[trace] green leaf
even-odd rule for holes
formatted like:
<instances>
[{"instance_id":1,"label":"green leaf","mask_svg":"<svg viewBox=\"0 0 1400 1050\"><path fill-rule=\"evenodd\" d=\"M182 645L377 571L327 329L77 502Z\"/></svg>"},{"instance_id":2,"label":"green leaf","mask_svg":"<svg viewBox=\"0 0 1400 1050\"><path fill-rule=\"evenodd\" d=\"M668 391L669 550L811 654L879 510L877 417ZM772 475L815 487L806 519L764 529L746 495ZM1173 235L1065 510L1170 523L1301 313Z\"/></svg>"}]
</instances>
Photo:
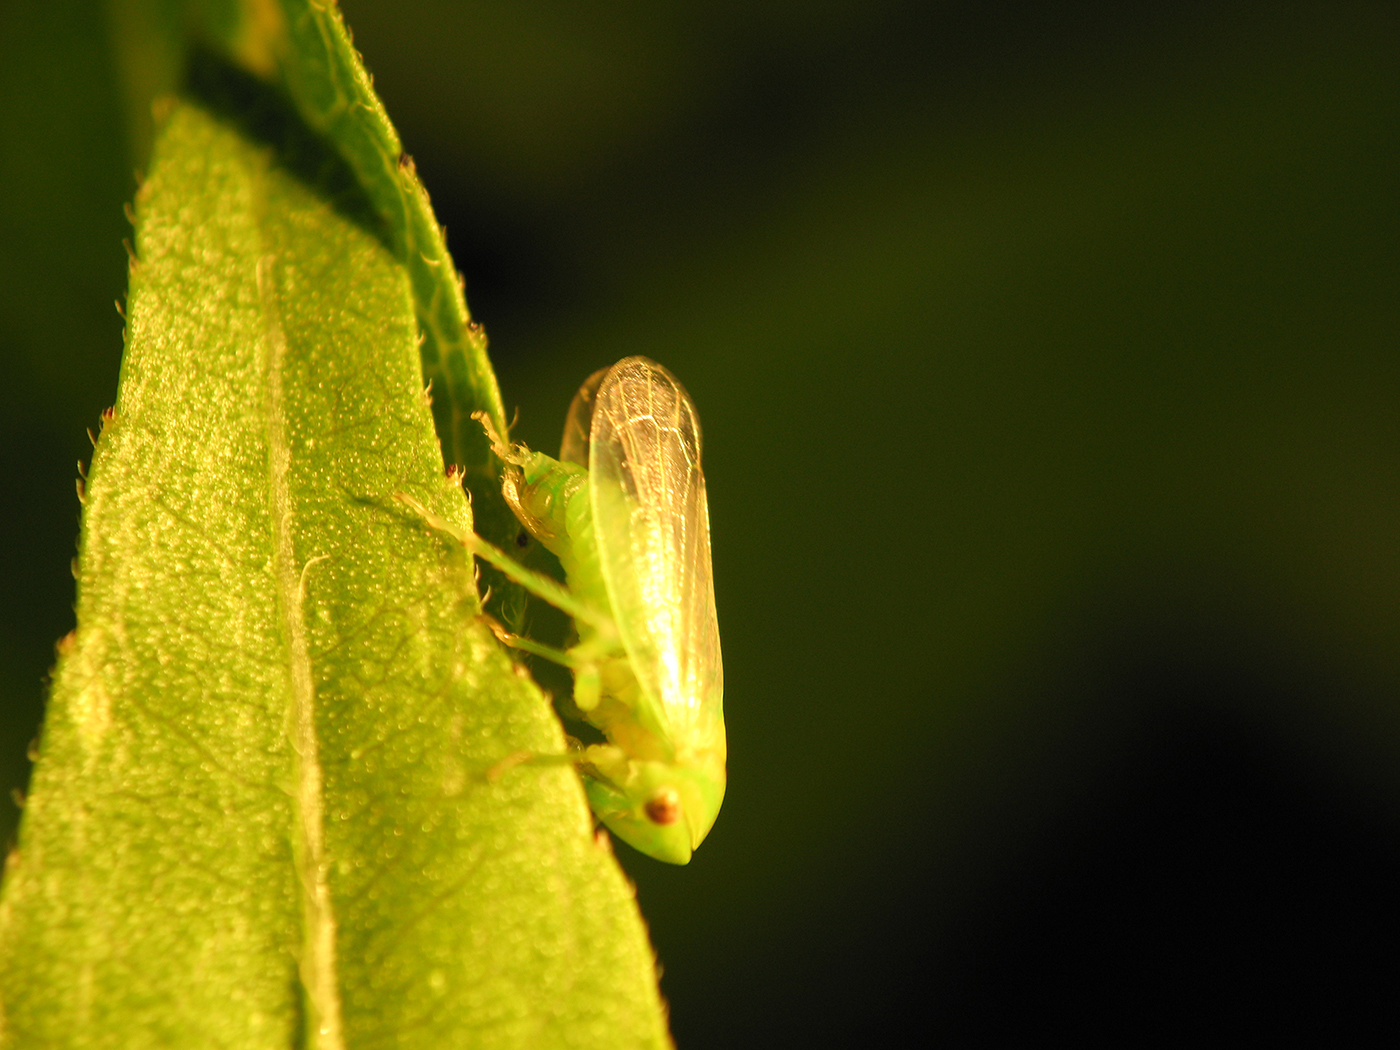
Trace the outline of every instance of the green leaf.
<instances>
[{"instance_id":1,"label":"green leaf","mask_svg":"<svg viewBox=\"0 0 1400 1050\"><path fill-rule=\"evenodd\" d=\"M18 849L9 858L0 910L0 1022L7 1047L224 1047L663 1046L668 1043L650 949L630 889L607 850L595 843L579 780L565 767L521 767L493 781L486 772L516 751L562 752L563 736L547 702L483 629L469 558L394 498L405 491L464 528L471 512L459 487L446 483L419 367L417 299L394 234L356 176L256 85L228 74L225 106L185 101L172 107L137 202L137 241L120 394L92 459L79 561L78 629L63 642Z\"/></svg>"},{"instance_id":2,"label":"green leaf","mask_svg":"<svg viewBox=\"0 0 1400 1050\"><path fill-rule=\"evenodd\" d=\"M439 391L439 430L475 494L475 481L504 515L504 522L478 523L484 534L500 543L519 529L499 495L499 473L482 428L470 418L472 411L486 410L503 433L506 423L499 390L486 357L486 334L470 317L461 280L447 251L444 232L436 221L426 193L354 49L337 7L308 0L281 0L287 40L274 48L285 56L280 68L284 82L304 119L338 149L386 225L392 247L409 273L423 337L424 370Z\"/></svg>"},{"instance_id":3,"label":"green leaf","mask_svg":"<svg viewBox=\"0 0 1400 1050\"><path fill-rule=\"evenodd\" d=\"M477 531L498 545L508 546L520 528L500 494L500 470L473 412L486 411L502 434L507 428L500 392L486 353L486 331L471 318L461 279L447 250L445 233L437 222L427 194L354 48L337 6L327 0L108 0L128 102L132 138L139 154L148 132L150 103L203 69L201 48L213 48L222 59L284 91L304 121L344 161L381 226L385 242L409 275L420 332L423 372L432 385L437 431L451 462L458 466L475 505ZM482 567L494 614L518 630L524 624L525 593L489 566Z\"/></svg>"}]
</instances>

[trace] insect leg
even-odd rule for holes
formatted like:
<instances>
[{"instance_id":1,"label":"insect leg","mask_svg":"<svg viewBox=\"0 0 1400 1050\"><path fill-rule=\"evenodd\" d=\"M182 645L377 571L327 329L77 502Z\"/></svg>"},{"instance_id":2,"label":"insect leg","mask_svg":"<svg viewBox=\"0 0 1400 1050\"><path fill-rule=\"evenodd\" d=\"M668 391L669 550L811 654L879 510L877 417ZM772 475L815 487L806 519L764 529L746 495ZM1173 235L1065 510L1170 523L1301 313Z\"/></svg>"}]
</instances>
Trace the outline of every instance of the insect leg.
<instances>
[{"instance_id":1,"label":"insect leg","mask_svg":"<svg viewBox=\"0 0 1400 1050\"><path fill-rule=\"evenodd\" d=\"M580 767L597 778L619 783L625 778L627 767L626 755L620 749L612 745L590 745L583 748L575 738L569 738L570 750L562 754L545 754L524 750L513 753L500 760L486 772L487 781L494 782L512 769L522 766L546 767L564 765Z\"/></svg>"},{"instance_id":2,"label":"insect leg","mask_svg":"<svg viewBox=\"0 0 1400 1050\"><path fill-rule=\"evenodd\" d=\"M546 645L511 632L493 618L486 616L481 616L499 642L507 646L536 655L573 670L577 670L581 665L581 661L569 651Z\"/></svg>"},{"instance_id":3,"label":"insect leg","mask_svg":"<svg viewBox=\"0 0 1400 1050\"><path fill-rule=\"evenodd\" d=\"M574 765L580 758L579 752L573 751L562 754L544 754L528 751L518 751L499 761L486 772L486 777L489 782L494 782L510 770L523 765L543 766Z\"/></svg>"},{"instance_id":4,"label":"insect leg","mask_svg":"<svg viewBox=\"0 0 1400 1050\"><path fill-rule=\"evenodd\" d=\"M454 524L428 510L422 503L406 493L402 492L395 492L395 498L409 507L430 527L451 537L466 547L469 534Z\"/></svg>"},{"instance_id":5,"label":"insect leg","mask_svg":"<svg viewBox=\"0 0 1400 1050\"><path fill-rule=\"evenodd\" d=\"M597 664L590 661L582 664L575 670L574 693L573 699L576 707L586 716L598 706L602 697L602 683L601 674Z\"/></svg>"},{"instance_id":6,"label":"insect leg","mask_svg":"<svg viewBox=\"0 0 1400 1050\"><path fill-rule=\"evenodd\" d=\"M601 634L616 636L616 630L610 618L581 602L566 588L550 577L527 568L488 542L473 534L467 537L464 544L471 553L492 565L508 578L578 621L590 625Z\"/></svg>"},{"instance_id":7,"label":"insect leg","mask_svg":"<svg viewBox=\"0 0 1400 1050\"><path fill-rule=\"evenodd\" d=\"M482 615L481 619L485 621L492 632L502 644L536 655L573 670L575 680L573 701L575 705L585 716L598 705L602 697L602 680L600 668L597 662L589 653L592 647L586 644L565 650L543 644L510 632L491 617Z\"/></svg>"},{"instance_id":8,"label":"insect leg","mask_svg":"<svg viewBox=\"0 0 1400 1050\"><path fill-rule=\"evenodd\" d=\"M504 552L475 534L461 529L427 510L420 502L405 493L398 492L396 498L410 507L430 526L454 538L473 554L497 568L504 575L531 593L555 606L579 622L588 624L602 635L616 638L616 628L609 618L577 600L569 590L551 578L521 565Z\"/></svg>"}]
</instances>

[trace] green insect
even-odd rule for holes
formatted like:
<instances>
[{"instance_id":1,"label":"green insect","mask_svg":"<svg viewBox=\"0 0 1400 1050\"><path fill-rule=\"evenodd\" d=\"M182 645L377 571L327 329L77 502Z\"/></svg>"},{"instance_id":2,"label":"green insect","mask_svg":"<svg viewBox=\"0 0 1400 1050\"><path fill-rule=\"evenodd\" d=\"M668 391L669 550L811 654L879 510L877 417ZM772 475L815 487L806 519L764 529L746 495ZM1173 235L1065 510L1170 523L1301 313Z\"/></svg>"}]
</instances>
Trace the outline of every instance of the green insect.
<instances>
[{"instance_id":1,"label":"green insect","mask_svg":"<svg viewBox=\"0 0 1400 1050\"><path fill-rule=\"evenodd\" d=\"M630 357L588 378L569 409L559 460L504 442L482 415L495 452L506 465L502 493L523 526L561 560L568 588L525 568L476 536L463 537L472 552L573 618L578 641L563 651L495 629L505 643L569 666L575 677L574 705L608 740L582 749L574 757L596 817L623 840L656 859L684 865L712 827L726 791L726 741L722 710L722 666L713 587L706 488L701 467L701 429L693 401L668 370L645 357Z\"/></svg>"}]
</instances>

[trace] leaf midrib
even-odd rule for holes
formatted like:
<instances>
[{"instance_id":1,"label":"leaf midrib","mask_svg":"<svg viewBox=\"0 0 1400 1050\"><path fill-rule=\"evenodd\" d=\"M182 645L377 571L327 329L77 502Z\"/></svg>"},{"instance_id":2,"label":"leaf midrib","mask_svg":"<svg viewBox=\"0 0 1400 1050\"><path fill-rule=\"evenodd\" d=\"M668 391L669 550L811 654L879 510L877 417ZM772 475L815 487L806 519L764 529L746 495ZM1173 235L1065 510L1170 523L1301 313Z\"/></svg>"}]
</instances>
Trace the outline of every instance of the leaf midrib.
<instances>
[{"instance_id":1,"label":"leaf midrib","mask_svg":"<svg viewBox=\"0 0 1400 1050\"><path fill-rule=\"evenodd\" d=\"M315 690L304 620L304 577L320 557L312 557L298 571L292 532L293 506L289 483L291 449L287 434L283 378L288 349L272 274L275 258L266 254L257 263L257 284L264 325L265 418L268 447L269 507L272 524L273 567L287 659L289 702L286 728L291 744L294 788L292 841L303 911L303 942L299 969L308 1004L307 1028L318 1050L342 1050L344 1044L336 964L336 927L328 882L324 837L324 782L315 727Z\"/></svg>"}]
</instances>

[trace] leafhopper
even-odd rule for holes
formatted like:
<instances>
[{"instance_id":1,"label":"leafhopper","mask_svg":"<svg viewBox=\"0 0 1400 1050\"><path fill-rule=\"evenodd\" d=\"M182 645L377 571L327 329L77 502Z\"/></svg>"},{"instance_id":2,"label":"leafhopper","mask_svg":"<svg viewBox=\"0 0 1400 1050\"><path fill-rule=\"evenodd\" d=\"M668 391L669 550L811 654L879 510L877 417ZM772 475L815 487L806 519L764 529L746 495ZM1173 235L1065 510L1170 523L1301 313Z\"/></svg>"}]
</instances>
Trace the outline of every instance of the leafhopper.
<instances>
[{"instance_id":1,"label":"leafhopper","mask_svg":"<svg viewBox=\"0 0 1400 1050\"><path fill-rule=\"evenodd\" d=\"M505 468L502 492L522 526L560 559L567 586L529 570L475 535L462 538L472 552L573 618L577 641L560 650L496 629L504 643L566 665L574 673L574 703L584 719L601 732L607 742L580 748L573 756L595 816L622 840L658 860L684 865L712 827L725 793L727 752L722 708L723 674L713 586L706 488L701 465L701 429L693 401L668 369L637 355L593 374L581 387L570 406L559 459L504 441L484 416L480 417Z\"/></svg>"}]
</instances>

